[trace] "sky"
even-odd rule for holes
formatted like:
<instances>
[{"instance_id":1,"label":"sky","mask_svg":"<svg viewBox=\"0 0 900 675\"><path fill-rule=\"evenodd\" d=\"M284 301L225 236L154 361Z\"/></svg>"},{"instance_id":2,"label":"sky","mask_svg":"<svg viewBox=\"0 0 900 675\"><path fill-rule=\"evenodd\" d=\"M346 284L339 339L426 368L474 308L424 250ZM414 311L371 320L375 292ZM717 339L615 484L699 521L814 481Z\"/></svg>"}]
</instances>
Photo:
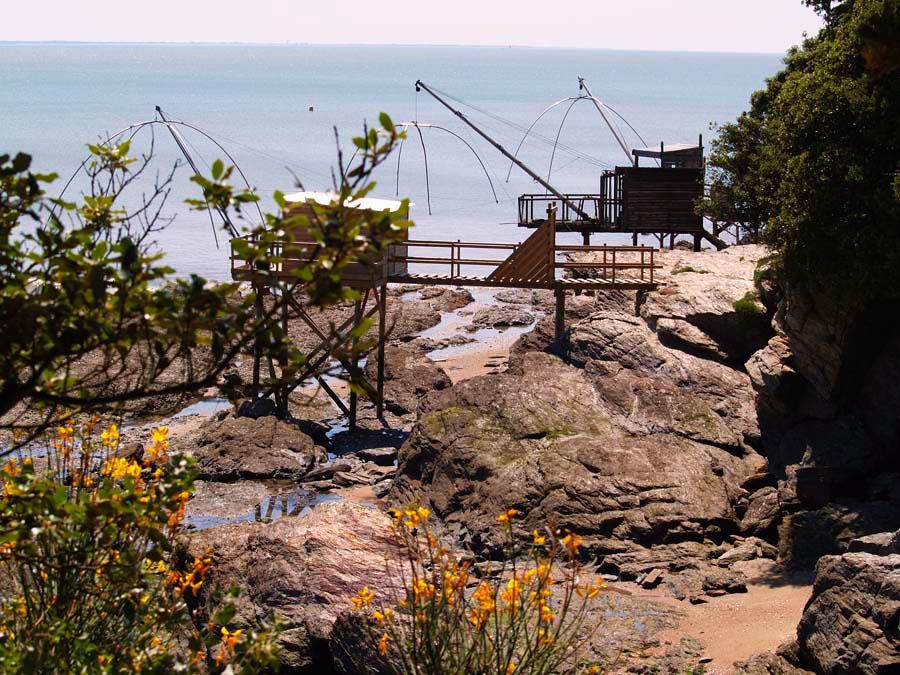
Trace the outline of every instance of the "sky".
<instances>
[{"instance_id":1,"label":"sky","mask_svg":"<svg viewBox=\"0 0 900 675\"><path fill-rule=\"evenodd\" d=\"M413 2L374 0L156 0L149 2L130 0L41 0L37 2L0 1L0 41L167 42L203 42L482 45L549 47L782 53L800 40L803 32L816 32L820 20L798 0L495 0L421 0Z\"/></svg>"}]
</instances>

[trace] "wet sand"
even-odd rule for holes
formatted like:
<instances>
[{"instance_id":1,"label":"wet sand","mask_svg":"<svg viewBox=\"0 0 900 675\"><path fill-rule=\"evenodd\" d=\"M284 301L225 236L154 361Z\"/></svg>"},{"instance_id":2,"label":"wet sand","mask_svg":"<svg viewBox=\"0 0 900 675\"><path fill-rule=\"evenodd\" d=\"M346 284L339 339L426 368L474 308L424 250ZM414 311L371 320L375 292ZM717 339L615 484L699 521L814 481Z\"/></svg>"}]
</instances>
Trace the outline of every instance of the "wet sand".
<instances>
[{"instance_id":1,"label":"wet sand","mask_svg":"<svg viewBox=\"0 0 900 675\"><path fill-rule=\"evenodd\" d=\"M747 592L709 598L707 603L695 605L675 599L664 587L649 592L633 584L615 584L629 589L634 595L676 608L682 613L683 618L677 627L660 633L660 651L686 637L695 638L703 647L706 672L715 675L726 675L734 672L734 662L745 660L758 653L774 650L785 641L793 639L805 605L811 595L812 585L811 574L795 575L786 573L773 561L758 560L745 563L741 569L748 577Z\"/></svg>"}]
</instances>

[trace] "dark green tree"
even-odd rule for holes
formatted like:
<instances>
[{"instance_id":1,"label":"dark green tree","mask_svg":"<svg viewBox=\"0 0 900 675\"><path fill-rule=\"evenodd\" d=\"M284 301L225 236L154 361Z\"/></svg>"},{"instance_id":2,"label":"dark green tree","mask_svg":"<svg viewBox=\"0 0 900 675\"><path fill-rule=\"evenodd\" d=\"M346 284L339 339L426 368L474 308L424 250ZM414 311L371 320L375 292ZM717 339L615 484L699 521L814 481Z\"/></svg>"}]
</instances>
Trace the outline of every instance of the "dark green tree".
<instances>
[{"instance_id":1,"label":"dark green tree","mask_svg":"<svg viewBox=\"0 0 900 675\"><path fill-rule=\"evenodd\" d=\"M766 88L752 96L751 108L734 122L723 125L711 155L712 199L705 206L715 213L728 213L733 219L762 229L764 240L781 256L788 278L817 284L849 295L871 299L900 298L900 202L896 190L896 173L900 164L900 62L900 2L893 0L808 1L827 22L821 32L787 54L784 69L769 81Z\"/></svg>"}]
</instances>

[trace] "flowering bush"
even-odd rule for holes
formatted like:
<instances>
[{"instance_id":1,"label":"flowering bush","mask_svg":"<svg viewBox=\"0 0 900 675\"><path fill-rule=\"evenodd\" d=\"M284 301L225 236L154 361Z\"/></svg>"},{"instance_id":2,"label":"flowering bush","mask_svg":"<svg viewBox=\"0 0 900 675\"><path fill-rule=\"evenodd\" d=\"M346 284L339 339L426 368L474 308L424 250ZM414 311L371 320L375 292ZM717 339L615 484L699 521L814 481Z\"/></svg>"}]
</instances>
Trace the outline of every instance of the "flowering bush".
<instances>
[{"instance_id":1,"label":"flowering bush","mask_svg":"<svg viewBox=\"0 0 900 675\"><path fill-rule=\"evenodd\" d=\"M441 545L428 526L429 509L416 505L393 512L392 530L399 543L400 558L389 562L397 589L385 589L388 597L382 598L365 586L351 600L354 610L363 614L367 633L389 668L404 675L476 673L520 673L539 674L560 672L597 673L599 668L579 660L579 646L588 635L584 620L591 601L599 595L604 585L602 579L587 576L577 560L581 540L577 534L558 532L551 528L532 531L532 542L524 560L517 560L511 521L519 514L512 508L497 518L507 538L507 559L497 576L478 580L472 565Z\"/></svg>"},{"instance_id":2,"label":"flowering bush","mask_svg":"<svg viewBox=\"0 0 900 675\"><path fill-rule=\"evenodd\" d=\"M191 610L210 564L209 558L187 558L176 544L196 471L185 457L168 458L169 444L165 427L152 430L152 442L141 463L121 452L119 431L114 423L98 434L96 419L82 425L68 423L58 427L45 456L10 459L0 471L4 491L0 500L0 666L2 672L104 673L159 672L218 672L230 665L234 672L252 672L274 659L274 634L266 631L248 633L228 628L235 609L228 605L199 631L191 622Z\"/></svg>"}]
</instances>

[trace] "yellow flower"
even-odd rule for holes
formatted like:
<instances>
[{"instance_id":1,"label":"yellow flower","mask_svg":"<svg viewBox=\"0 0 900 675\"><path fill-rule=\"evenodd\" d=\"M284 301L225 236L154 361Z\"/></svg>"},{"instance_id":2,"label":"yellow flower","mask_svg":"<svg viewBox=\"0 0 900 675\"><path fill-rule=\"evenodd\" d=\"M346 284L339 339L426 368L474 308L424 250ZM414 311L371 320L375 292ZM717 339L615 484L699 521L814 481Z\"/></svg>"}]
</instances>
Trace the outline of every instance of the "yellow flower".
<instances>
[{"instance_id":1,"label":"yellow flower","mask_svg":"<svg viewBox=\"0 0 900 675\"><path fill-rule=\"evenodd\" d=\"M536 528L533 532L533 543L537 546L541 546L545 545L546 541L546 536L540 535L538 530Z\"/></svg>"},{"instance_id":2,"label":"yellow flower","mask_svg":"<svg viewBox=\"0 0 900 675\"><path fill-rule=\"evenodd\" d=\"M419 602L424 600L428 600L434 597L435 591L434 585L417 576L412 578L412 589L415 602Z\"/></svg>"},{"instance_id":3,"label":"yellow flower","mask_svg":"<svg viewBox=\"0 0 900 675\"><path fill-rule=\"evenodd\" d=\"M390 639L388 633L383 633L378 643L378 651L381 656L386 656L389 646L389 641Z\"/></svg>"},{"instance_id":4,"label":"yellow flower","mask_svg":"<svg viewBox=\"0 0 900 675\"><path fill-rule=\"evenodd\" d=\"M504 525L508 524L511 518L515 517L519 512L515 509L510 508L506 511L498 516L497 519L498 522Z\"/></svg>"},{"instance_id":5,"label":"yellow flower","mask_svg":"<svg viewBox=\"0 0 900 675\"><path fill-rule=\"evenodd\" d=\"M406 528L411 529L416 528L429 518L431 513L427 507L415 506L411 506L411 507L403 511L398 521L405 517L403 524ZM396 513L394 518L397 519Z\"/></svg>"},{"instance_id":6,"label":"yellow flower","mask_svg":"<svg viewBox=\"0 0 900 675\"><path fill-rule=\"evenodd\" d=\"M493 611L496 607L494 590L488 582L482 581L476 589L473 595L473 599L478 605L480 609L489 612Z\"/></svg>"},{"instance_id":7,"label":"yellow flower","mask_svg":"<svg viewBox=\"0 0 900 675\"><path fill-rule=\"evenodd\" d=\"M135 479L139 479L141 474L141 467L134 461L119 457L114 458L106 461L102 469L102 473L110 476L115 479L123 479L127 477Z\"/></svg>"},{"instance_id":8,"label":"yellow flower","mask_svg":"<svg viewBox=\"0 0 900 675\"><path fill-rule=\"evenodd\" d=\"M588 669L587 674L590 675L599 675L601 671L599 665L594 664Z\"/></svg>"},{"instance_id":9,"label":"yellow flower","mask_svg":"<svg viewBox=\"0 0 900 675\"><path fill-rule=\"evenodd\" d=\"M522 592L522 588L520 583L516 578L512 578L507 583L506 587L501 594L501 599L510 607L515 607L518 605Z\"/></svg>"},{"instance_id":10,"label":"yellow flower","mask_svg":"<svg viewBox=\"0 0 900 675\"><path fill-rule=\"evenodd\" d=\"M101 438L103 445L109 448L113 448L118 444L120 436L117 425L113 423L107 429L101 433Z\"/></svg>"},{"instance_id":11,"label":"yellow flower","mask_svg":"<svg viewBox=\"0 0 900 675\"><path fill-rule=\"evenodd\" d=\"M551 610L548 604L541 602L539 606L540 621L545 624L549 624L553 622L555 615Z\"/></svg>"},{"instance_id":12,"label":"yellow flower","mask_svg":"<svg viewBox=\"0 0 900 675\"><path fill-rule=\"evenodd\" d=\"M221 636L222 640L229 652L234 653L235 647L239 641L243 631L241 629L231 632L224 625L221 629Z\"/></svg>"},{"instance_id":13,"label":"yellow flower","mask_svg":"<svg viewBox=\"0 0 900 675\"><path fill-rule=\"evenodd\" d=\"M351 598L351 602L356 610L360 608L370 606L375 598L375 594L366 586L364 586L355 597Z\"/></svg>"},{"instance_id":14,"label":"yellow flower","mask_svg":"<svg viewBox=\"0 0 900 675\"><path fill-rule=\"evenodd\" d=\"M515 670L517 666L516 662L511 662L507 665L506 670L506 675L511 675Z\"/></svg>"},{"instance_id":15,"label":"yellow flower","mask_svg":"<svg viewBox=\"0 0 900 675\"><path fill-rule=\"evenodd\" d=\"M152 429L151 434L152 442L147 452L147 456L144 463L147 465L154 463L162 462L166 460L166 452L170 446L169 442L167 438L168 430L165 426Z\"/></svg>"}]
</instances>

